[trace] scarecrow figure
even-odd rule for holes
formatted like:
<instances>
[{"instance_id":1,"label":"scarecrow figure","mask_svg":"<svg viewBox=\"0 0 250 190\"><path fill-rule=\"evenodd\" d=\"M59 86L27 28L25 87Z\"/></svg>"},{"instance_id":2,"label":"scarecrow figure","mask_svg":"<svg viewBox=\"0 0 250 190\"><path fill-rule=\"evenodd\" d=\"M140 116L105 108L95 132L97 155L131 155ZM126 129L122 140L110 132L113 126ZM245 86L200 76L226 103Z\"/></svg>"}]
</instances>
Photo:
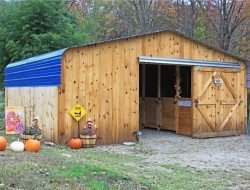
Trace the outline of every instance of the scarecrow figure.
<instances>
[{"instance_id":1,"label":"scarecrow figure","mask_svg":"<svg viewBox=\"0 0 250 190\"><path fill-rule=\"evenodd\" d=\"M97 131L96 125L94 125L91 118L88 118L85 126L82 133L84 135L95 135L96 133L96 129Z\"/></svg>"},{"instance_id":2,"label":"scarecrow figure","mask_svg":"<svg viewBox=\"0 0 250 190\"><path fill-rule=\"evenodd\" d=\"M39 118L37 115L33 120L31 124L31 127L34 128L38 128L39 130L39 122L38 124L39 120L38 122Z\"/></svg>"}]
</instances>

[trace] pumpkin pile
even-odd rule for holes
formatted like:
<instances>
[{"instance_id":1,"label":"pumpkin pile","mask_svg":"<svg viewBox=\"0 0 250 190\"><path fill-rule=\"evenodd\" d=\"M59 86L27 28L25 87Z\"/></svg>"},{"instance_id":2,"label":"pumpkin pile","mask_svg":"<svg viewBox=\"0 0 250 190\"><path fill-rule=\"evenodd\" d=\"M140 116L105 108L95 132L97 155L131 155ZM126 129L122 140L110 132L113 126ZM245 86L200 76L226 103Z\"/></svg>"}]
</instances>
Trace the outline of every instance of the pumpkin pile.
<instances>
[{"instance_id":1,"label":"pumpkin pile","mask_svg":"<svg viewBox=\"0 0 250 190\"><path fill-rule=\"evenodd\" d=\"M41 148L41 144L40 141L34 139L30 139L28 140L24 143L20 141L19 142L19 138L18 140L11 143L10 146L10 150L14 151L15 152L21 152L25 150L25 151L32 152L39 152ZM4 151L6 148L8 143L7 142L6 138L2 136L0 136L0 151Z\"/></svg>"}]
</instances>

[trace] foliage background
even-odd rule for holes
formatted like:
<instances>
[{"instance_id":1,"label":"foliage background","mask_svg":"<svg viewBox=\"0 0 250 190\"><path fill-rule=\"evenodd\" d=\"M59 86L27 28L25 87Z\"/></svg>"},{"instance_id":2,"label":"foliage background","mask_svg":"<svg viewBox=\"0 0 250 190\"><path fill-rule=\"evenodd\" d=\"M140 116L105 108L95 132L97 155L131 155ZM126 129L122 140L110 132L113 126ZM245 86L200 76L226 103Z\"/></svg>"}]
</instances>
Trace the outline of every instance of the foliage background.
<instances>
[{"instance_id":1,"label":"foliage background","mask_svg":"<svg viewBox=\"0 0 250 190\"><path fill-rule=\"evenodd\" d=\"M168 29L179 31L189 36L214 46L246 58L250 59L250 0L141 0L36 0L0 0L0 87L3 88L3 74L5 66L9 63L27 58L36 55L71 46L117 38L127 36Z\"/></svg>"}]
</instances>

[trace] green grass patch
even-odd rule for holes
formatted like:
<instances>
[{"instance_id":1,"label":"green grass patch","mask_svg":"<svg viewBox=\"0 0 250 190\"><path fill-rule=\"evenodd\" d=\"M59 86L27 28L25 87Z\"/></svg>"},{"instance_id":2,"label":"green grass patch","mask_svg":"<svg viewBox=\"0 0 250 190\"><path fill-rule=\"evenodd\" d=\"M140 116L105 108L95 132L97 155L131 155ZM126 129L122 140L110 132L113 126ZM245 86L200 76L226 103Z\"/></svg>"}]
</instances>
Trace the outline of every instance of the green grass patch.
<instances>
[{"instance_id":1,"label":"green grass patch","mask_svg":"<svg viewBox=\"0 0 250 190\"><path fill-rule=\"evenodd\" d=\"M97 190L104 190L117 189L120 183L126 183L129 181L133 183L128 177L112 170L93 165L85 164L81 164L71 163L66 166L56 167L51 169L54 177L65 178L80 182L84 184L88 188L86 189Z\"/></svg>"},{"instance_id":2,"label":"green grass patch","mask_svg":"<svg viewBox=\"0 0 250 190\"><path fill-rule=\"evenodd\" d=\"M225 185L225 181L223 178L219 178L219 175L215 178L210 175L207 171L203 171L191 168L185 167L180 166L176 164L166 164L162 166L167 169L169 171L169 175L167 175L165 179L166 179L167 183L165 184L166 189L184 189L188 190L199 189L223 189L224 185Z\"/></svg>"}]
</instances>

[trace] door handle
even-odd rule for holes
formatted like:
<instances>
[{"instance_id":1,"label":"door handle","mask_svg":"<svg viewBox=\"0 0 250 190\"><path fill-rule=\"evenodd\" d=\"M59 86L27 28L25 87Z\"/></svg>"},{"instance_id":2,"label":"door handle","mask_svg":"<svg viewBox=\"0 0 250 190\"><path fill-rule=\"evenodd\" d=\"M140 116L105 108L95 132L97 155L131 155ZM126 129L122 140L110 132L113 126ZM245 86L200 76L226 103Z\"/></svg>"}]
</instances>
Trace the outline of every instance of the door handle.
<instances>
[{"instance_id":1,"label":"door handle","mask_svg":"<svg viewBox=\"0 0 250 190\"><path fill-rule=\"evenodd\" d=\"M195 107L198 107L199 103L199 100L197 99L194 100Z\"/></svg>"},{"instance_id":2,"label":"door handle","mask_svg":"<svg viewBox=\"0 0 250 190\"><path fill-rule=\"evenodd\" d=\"M157 105L158 103L158 106L161 100L161 98L159 96L158 99L157 97L155 101L156 103Z\"/></svg>"}]
</instances>

